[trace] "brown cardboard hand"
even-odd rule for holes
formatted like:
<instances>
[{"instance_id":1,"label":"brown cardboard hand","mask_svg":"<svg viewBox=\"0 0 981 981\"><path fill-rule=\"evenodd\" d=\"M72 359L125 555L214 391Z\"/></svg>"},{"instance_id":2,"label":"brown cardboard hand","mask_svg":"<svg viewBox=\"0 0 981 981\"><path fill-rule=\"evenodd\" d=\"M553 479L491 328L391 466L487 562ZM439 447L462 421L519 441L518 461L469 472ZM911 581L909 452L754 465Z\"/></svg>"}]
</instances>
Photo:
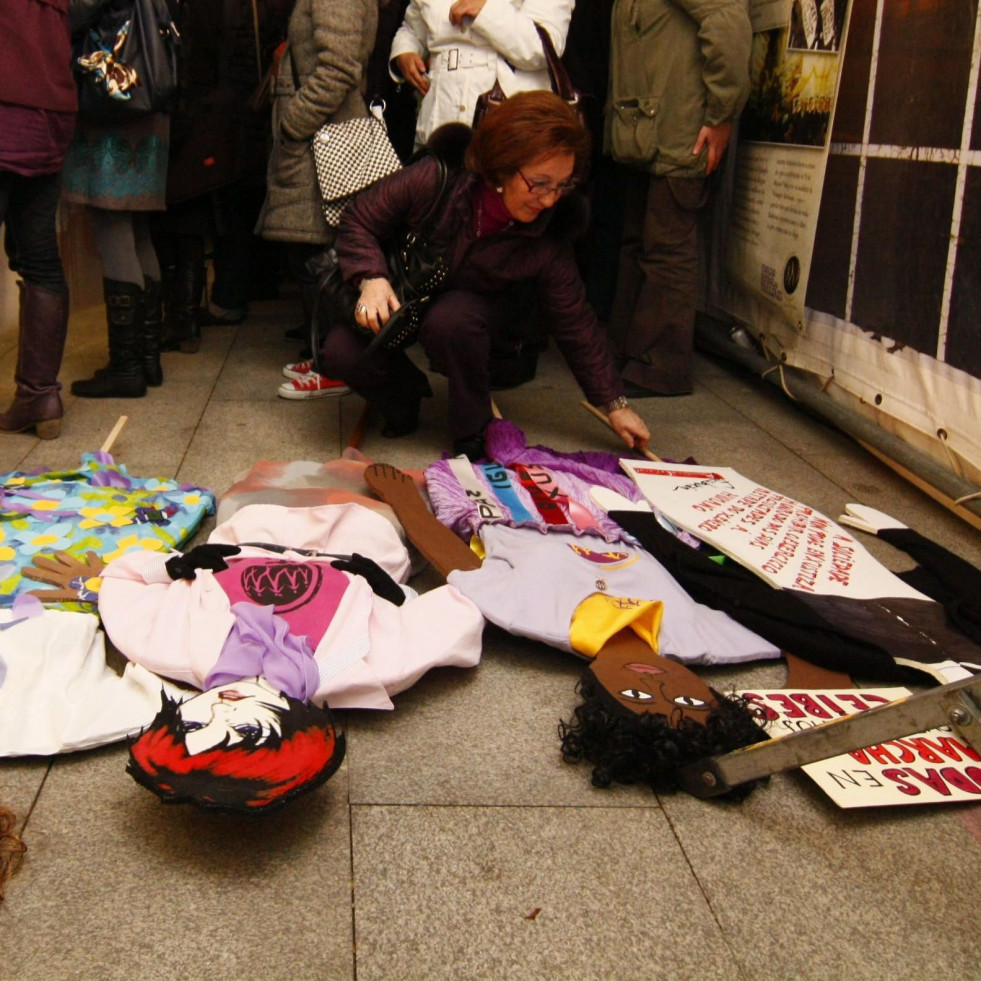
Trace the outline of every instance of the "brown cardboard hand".
<instances>
[{"instance_id":1,"label":"brown cardboard hand","mask_svg":"<svg viewBox=\"0 0 981 981\"><path fill-rule=\"evenodd\" d=\"M100 577L105 565L96 553L89 550L83 560L63 551L57 552L52 556L36 555L33 566L24 569L23 574L25 578L49 584L57 588L35 590L28 592L43 602L86 602L96 604L98 597L98 590L101 583Z\"/></svg>"}]
</instances>

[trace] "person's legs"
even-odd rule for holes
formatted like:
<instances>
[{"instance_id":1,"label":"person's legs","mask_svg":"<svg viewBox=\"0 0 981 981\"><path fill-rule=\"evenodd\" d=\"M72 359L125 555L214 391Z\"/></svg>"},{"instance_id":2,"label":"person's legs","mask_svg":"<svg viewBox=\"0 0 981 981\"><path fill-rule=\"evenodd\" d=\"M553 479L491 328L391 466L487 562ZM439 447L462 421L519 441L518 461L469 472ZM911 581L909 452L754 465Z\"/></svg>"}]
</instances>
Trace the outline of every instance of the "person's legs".
<instances>
[{"instance_id":1,"label":"person's legs","mask_svg":"<svg viewBox=\"0 0 981 981\"><path fill-rule=\"evenodd\" d=\"M649 177L645 209L634 208L635 200L628 201L625 217L625 235L617 294L611 316L610 333L625 381L649 390L653 394L685 394L691 391L695 305L697 290L697 216L706 199L708 189L706 180ZM636 235L637 219L642 215L639 242Z\"/></svg>"},{"instance_id":2,"label":"person's legs","mask_svg":"<svg viewBox=\"0 0 981 981\"><path fill-rule=\"evenodd\" d=\"M94 398L117 397L141 397L145 395L147 384L143 362L145 305L144 274L137 251L132 212L89 208L93 236L102 264L104 293L107 313L109 364L96 372L92 379L73 381L71 389L76 396Z\"/></svg>"},{"instance_id":3,"label":"person's legs","mask_svg":"<svg viewBox=\"0 0 981 981\"><path fill-rule=\"evenodd\" d=\"M164 351L179 350L183 353L195 353L200 349L202 304L206 278L205 255L205 240L203 235L198 233L181 233L175 237L173 252L173 278L170 291L170 299L166 312L167 327L161 346Z\"/></svg>"},{"instance_id":4,"label":"person's legs","mask_svg":"<svg viewBox=\"0 0 981 981\"><path fill-rule=\"evenodd\" d=\"M502 302L494 298L463 291L448 291L437 296L429 304L423 318L419 338L434 370L447 376L449 384L449 426L452 437L458 441L479 437L492 417L489 362L493 333L501 327Z\"/></svg>"},{"instance_id":5,"label":"person's legs","mask_svg":"<svg viewBox=\"0 0 981 981\"><path fill-rule=\"evenodd\" d=\"M586 234L586 241L581 249L585 254L586 263L583 277L588 301L604 324L609 320L617 285L618 251L623 235L625 179L631 172L607 156L601 156L594 164L591 177L590 222Z\"/></svg>"},{"instance_id":6,"label":"person's legs","mask_svg":"<svg viewBox=\"0 0 981 981\"><path fill-rule=\"evenodd\" d=\"M22 277L20 285L19 344L15 378L17 387L15 397L7 412L0 414L0 431L19 432L32 427L42 439L58 436L63 409L57 377L61 364L67 330L69 294L58 249L55 218L60 192L59 174L30 178L3 172L0 176L0 219L5 225L5 240L11 269Z\"/></svg>"},{"instance_id":7,"label":"person's legs","mask_svg":"<svg viewBox=\"0 0 981 981\"><path fill-rule=\"evenodd\" d=\"M626 362L630 336L631 322L643 281L639 263L642 253L643 218L646 205L649 175L627 170L624 174L623 201L624 205L615 293L612 301L607 327L610 346L619 367Z\"/></svg>"},{"instance_id":8,"label":"person's legs","mask_svg":"<svg viewBox=\"0 0 981 981\"><path fill-rule=\"evenodd\" d=\"M382 435L393 438L409 435L417 429L421 398L432 395L427 377L413 363L403 351L393 352L378 350L368 357L363 354L370 339L345 323L332 328L326 339L321 354L322 363L329 368L329 376L341 379L353 390L378 407L384 418Z\"/></svg>"},{"instance_id":9,"label":"person's legs","mask_svg":"<svg viewBox=\"0 0 981 981\"><path fill-rule=\"evenodd\" d=\"M217 225L213 250L214 279L211 294L211 310L219 309L225 312L218 318L233 324L244 317L249 296L250 264L255 237L253 231L262 203L262 195L255 192L259 189L240 184L234 184L217 191Z\"/></svg>"},{"instance_id":10,"label":"person's legs","mask_svg":"<svg viewBox=\"0 0 981 981\"><path fill-rule=\"evenodd\" d=\"M156 387L162 384L163 376L160 358L163 324L162 275L161 266L150 233L149 217L147 213L137 213L133 219L135 249L144 277L145 309L143 327L143 362L147 385Z\"/></svg>"},{"instance_id":11,"label":"person's legs","mask_svg":"<svg viewBox=\"0 0 981 981\"><path fill-rule=\"evenodd\" d=\"M302 321L298 335L306 344L310 336L310 328L316 303L318 288L316 278L308 264L313 257L327 249L327 245L297 243L289 243L286 248L287 263L290 274L300 285L302 310ZM286 332L288 337L295 339L294 330Z\"/></svg>"}]
</instances>

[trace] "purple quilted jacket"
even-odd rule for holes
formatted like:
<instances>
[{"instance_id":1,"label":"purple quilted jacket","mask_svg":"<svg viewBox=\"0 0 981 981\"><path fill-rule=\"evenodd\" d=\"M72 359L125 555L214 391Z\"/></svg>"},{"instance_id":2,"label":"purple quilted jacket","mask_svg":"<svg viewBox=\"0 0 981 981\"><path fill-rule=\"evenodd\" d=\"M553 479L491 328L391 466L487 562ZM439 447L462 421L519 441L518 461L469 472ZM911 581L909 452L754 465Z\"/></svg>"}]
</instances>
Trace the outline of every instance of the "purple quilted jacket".
<instances>
[{"instance_id":1,"label":"purple quilted jacket","mask_svg":"<svg viewBox=\"0 0 981 981\"><path fill-rule=\"evenodd\" d=\"M502 231L477 241L473 232L472 209L473 194L481 177L465 170L453 178L430 242L436 251L448 257L450 272L441 289L470 291L481 294L509 293L517 282L534 281L548 328L588 400L599 407L623 394L623 385L594 313L587 302L573 254L572 241L585 220L585 204L572 194L528 224L514 223ZM390 277L382 244L394 241L398 234L422 221L438 194L437 162L428 157L382 180L360 194L344 211L335 244L345 280L354 286L366 277Z\"/></svg>"}]
</instances>

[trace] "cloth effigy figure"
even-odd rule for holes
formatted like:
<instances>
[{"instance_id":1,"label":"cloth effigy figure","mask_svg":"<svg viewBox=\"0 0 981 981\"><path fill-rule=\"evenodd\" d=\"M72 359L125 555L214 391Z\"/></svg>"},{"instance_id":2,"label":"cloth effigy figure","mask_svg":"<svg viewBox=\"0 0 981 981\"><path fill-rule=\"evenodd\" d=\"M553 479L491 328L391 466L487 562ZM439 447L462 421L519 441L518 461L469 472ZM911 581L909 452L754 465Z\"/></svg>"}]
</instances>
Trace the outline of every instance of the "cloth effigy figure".
<instances>
[{"instance_id":1,"label":"cloth effigy figure","mask_svg":"<svg viewBox=\"0 0 981 981\"><path fill-rule=\"evenodd\" d=\"M587 551L575 535L542 534L526 529L486 526L481 533L487 556L483 563L460 539L433 516L409 478L391 466L376 464L365 471L366 482L393 507L414 545L448 581L472 597L488 618L510 630L569 650L590 662L578 689L583 699L571 722L560 725L564 759L592 762L594 785L643 782L657 791L675 789L678 768L689 762L766 739L754 711L743 699L724 697L707 686L678 661L659 655L660 644L672 599L639 600L609 587L608 576L626 571L631 588L642 585L638 550L618 549L581 557L593 576L591 592L571 590L561 577L546 572L555 548L563 555L552 566L573 565L572 557ZM723 660L730 645L739 658L777 656L780 652L734 622L701 613L714 624L700 635L691 616L667 630L674 657L683 649L692 661ZM510 562L525 557L521 547L503 557L495 551L502 535L505 540L518 535L528 547L530 563L515 572ZM548 544L548 551L539 553L532 540ZM529 630L524 613L538 623ZM740 797L753 788L748 784L736 793ZM685 627L693 627L697 633L687 637ZM508 567L499 574L498 561Z\"/></svg>"},{"instance_id":2,"label":"cloth effigy figure","mask_svg":"<svg viewBox=\"0 0 981 981\"><path fill-rule=\"evenodd\" d=\"M124 656L161 676L199 688L202 694L182 702L165 695L160 713L131 746L129 773L168 802L186 801L222 810L266 811L325 781L341 762L345 743L333 724L329 707L393 709L391 696L413 684L430 667L446 665L473 667L479 660L483 619L476 607L449 585L419 595L398 583L409 576L409 555L390 521L356 504L307 508L249 505L213 530L208 543L184 554L126 553L102 569L98 608L108 635Z\"/></svg>"},{"instance_id":3,"label":"cloth effigy figure","mask_svg":"<svg viewBox=\"0 0 981 981\"><path fill-rule=\"evenodd\" d=\"M23 578L23 570L31 565L36 555L62 551L83 560L87 552L95 551L105 563L130 550L166 551L177 548L193 534L206 514L215 513L215 500L212 491L166 478L132 477L123 465L115 464L108 452L84 453L79 468L62 471L15 471L0 475L0 605L9 606L19 594L39 588ZM58 602L63 608L89 611L92 597L42 598L44 602Z\"/></svg>"}]
</instances>

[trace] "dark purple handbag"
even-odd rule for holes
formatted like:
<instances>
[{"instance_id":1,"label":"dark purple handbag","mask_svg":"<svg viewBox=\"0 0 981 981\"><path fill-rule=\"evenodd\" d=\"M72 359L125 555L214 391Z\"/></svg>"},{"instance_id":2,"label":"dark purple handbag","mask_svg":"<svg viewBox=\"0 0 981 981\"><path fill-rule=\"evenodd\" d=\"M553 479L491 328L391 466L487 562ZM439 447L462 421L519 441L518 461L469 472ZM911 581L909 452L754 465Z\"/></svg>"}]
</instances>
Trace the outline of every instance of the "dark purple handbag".
<instances>
[{"instance_id":1,"label":"dark purple handbag","mask_svg":"<svg viewBox=\"0 0 981 981\"><path fill-rule=\"evenodd\" d=\"M585 125L585 120L581 106L581 95L575 88L567 71L558 56L548 31L536 21L535 26L541 40L552 90L576 110L581 122ZM507 98L500 84L499 80L495 80L494 87L478 96L473 119L472 127L476 128L490 109L505 102Z\"/></svg>"}]
</instances>

